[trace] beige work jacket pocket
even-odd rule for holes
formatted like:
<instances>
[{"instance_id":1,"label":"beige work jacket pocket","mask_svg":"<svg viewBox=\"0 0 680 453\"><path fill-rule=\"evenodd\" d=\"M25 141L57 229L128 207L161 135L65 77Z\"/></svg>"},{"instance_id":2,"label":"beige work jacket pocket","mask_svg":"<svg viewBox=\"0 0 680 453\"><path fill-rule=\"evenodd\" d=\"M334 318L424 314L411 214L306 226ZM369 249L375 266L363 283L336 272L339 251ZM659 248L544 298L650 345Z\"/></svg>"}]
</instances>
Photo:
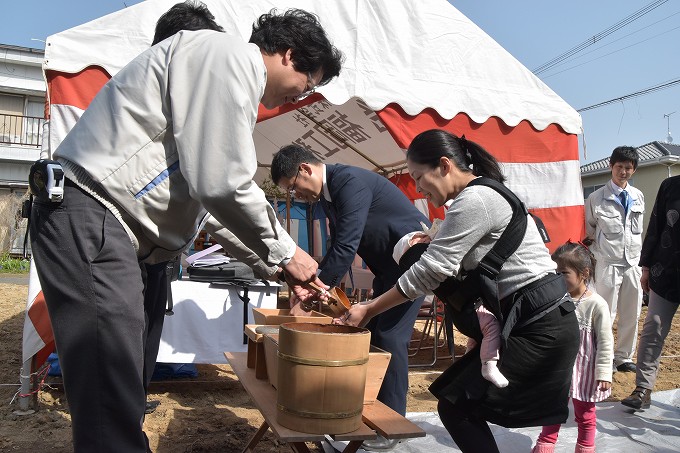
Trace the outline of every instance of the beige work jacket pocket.
<instances>
[{"instance_id":1,"label":"beige work jacket pocket","mask_svg":"<svg viewBox=\"0 0 680 453\"><path fill-rule=\"evenodd\" d=\"M616 239L622 234L623 230L623 222L619 214L615 213L600 211L598 224L602 232L606 238L611 240Z\"/></svg>"},{"instance_id":2,"label":"beige work jacket pocket","mask_svg":"<svg viewBox=\"0 0 680 453\"><path fill-rule=\"evenodd\" d=\"M633 205L629 214L631 225L631 232L634 234L641 234L643 227L643 211L641 205Z\"/></svg>"}]
</instances>

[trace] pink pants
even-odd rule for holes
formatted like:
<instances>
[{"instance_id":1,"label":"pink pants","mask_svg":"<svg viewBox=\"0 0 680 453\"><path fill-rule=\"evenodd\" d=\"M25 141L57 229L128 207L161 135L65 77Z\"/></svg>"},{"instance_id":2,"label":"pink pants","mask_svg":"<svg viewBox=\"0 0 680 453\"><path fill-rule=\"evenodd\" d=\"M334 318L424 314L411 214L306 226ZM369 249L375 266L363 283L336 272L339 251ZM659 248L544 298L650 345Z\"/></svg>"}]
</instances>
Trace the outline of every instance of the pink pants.
<instances>
[{"instance_id":1,"label":"pink pants","mask_svg":"<svg viewBox=\"0 0 680 453\"><path fill-rule=\"evenodd\" d=\"M482 339L480 347L480 357L483 362L494 360L499 360L499 352L501 344L501 337L500 339L501 329L500 324L492 313L483 306L481 304L476 310L482 334ZM467 350L471 350L476 344L475 340L468 338L467 345Z\"/></svg>"},{"instance_id":2,"label":"pink pants","mask_svg":"<svg viewBox=\"0 0 680 453\"><path fill-rule=\"evenodd\" d=\"M578 432L577 443L585 447L594 447L595 443L596 427L596 407L594 402L584 402L572 398L572 402L574 407L574 419L578 426ZM544 426L541 433L537 440L544 443L556 444L559 431L561 425L557 424L556 425Z\"/></svg>"}]
</instances>

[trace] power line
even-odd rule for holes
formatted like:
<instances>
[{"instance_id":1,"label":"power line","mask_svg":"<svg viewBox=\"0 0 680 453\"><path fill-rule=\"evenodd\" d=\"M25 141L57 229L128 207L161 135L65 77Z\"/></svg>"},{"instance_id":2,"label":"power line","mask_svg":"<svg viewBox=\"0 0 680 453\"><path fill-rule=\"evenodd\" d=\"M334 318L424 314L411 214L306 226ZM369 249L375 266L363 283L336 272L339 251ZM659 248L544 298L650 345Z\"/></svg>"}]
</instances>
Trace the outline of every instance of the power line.
<instances>
[{"instance_id":1,"label":"power line","mask_svg":"<svg viewBox=\"0 0 680 453\"><path fill-rule=\"evenodd\" d=\"M651 3L603 31L595 35L571 49L547 62L533 70L532 72L537 75L564 61L582 50L590 46L641 17L660 6L669 0L658 0Z\"/></svg>"},{"instance_id":2,"label":"power line","mask_svg":"<svg viewBox=\"0 0 680 453\"><path fill-rule=\"evenodd\" d=\"M680 10L674 13L657 21L643 27L619 38L604 44L596 48L582 54L574 58L574 60L581 59L588 55L592 54L634 35L644 31L649 28L654 27L660 23L671 19L675 16L680 15ZM644 43L650 40L680 28L680 26L678 26L657 34L648 38L635 42L629 45L598 57L553 73L543 76L543 78L547 78L575 68L613 54L614 53L627 49L638 44ZM560 66L568 63L565 61L554 66Z\"/></svg>"},{"instance_id":3,"label":"power line","mask_svg":"<svg viewBox=\"0 0 680 453\"><path fill-rule=\"evenodd\" d=\"M675 85L680 84L680 78L648 88L616 98L596 104L576 110L580 112L590 110L635 97L645 95L657 91L669 88Z\"/></svg>"},{"instance_id":4,"label":"power line","mask_svg":"<svg viewBox=\"0 0 680 453\"><path fill-rule=\"evenodd\" d=\"M601 55L597 57L572 66L566 68L556 72L543 76L544 80L548 78L576 68L603 58L622 51L637 45L642 44L646 42L668 33L678 29L680 25L669 30L660 33L643 40L615 50L611 52ZM583 57L597 50L601 50L608 45L617 42L615 41L605 45L593 51L587 53L578 58Z\"/></svg>"}]
</instances>

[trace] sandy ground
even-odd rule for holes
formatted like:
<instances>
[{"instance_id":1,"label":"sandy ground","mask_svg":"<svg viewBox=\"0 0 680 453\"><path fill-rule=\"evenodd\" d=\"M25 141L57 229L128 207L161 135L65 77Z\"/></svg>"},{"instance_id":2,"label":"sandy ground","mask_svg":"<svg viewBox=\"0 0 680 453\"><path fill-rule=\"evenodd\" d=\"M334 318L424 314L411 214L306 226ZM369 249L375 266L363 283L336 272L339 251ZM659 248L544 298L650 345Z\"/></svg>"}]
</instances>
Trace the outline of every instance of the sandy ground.
<instances>
[{"instance_id":1,"label":"sandy ground","mask_svg":"<svg viewBox=\"0 0 680 453\"><path fill-rule=\"evenodd\" d=\"M261 424L263 420L228 365L198 365L199 377L189 380L176 380L152 383L150 399L160 400L160 407L145 419L144 428L150 439L153 450L159 453L204 452L239 452ZM0 394L3 403L0 413L0 452L44 452L59 453L72 451L69 413L60 379L50 378L49 385L38 394L38 412L27 416L19 416L14 413L18 405L9 403L18 390L19 371L21 366L21 340L27 291L27 285L0 283L0 385ZM442 359L433 367L411 369L408 412L436 411L436 401L428 391L428 386L449 363L451 359ZM656 391L680 387L680 314L677 314L665 347ZM634 373L614 373L612 400L618 400L628 395L634 387ZM289 447L277 441L269 431L257 447L258 452L289 452ZM456 354L464 352L465 337L455 335ZM431 350L423 352L417 359L425 362ZM316 446L308 444L313 451L321 451Z\"/></svg>"}]
</instances>

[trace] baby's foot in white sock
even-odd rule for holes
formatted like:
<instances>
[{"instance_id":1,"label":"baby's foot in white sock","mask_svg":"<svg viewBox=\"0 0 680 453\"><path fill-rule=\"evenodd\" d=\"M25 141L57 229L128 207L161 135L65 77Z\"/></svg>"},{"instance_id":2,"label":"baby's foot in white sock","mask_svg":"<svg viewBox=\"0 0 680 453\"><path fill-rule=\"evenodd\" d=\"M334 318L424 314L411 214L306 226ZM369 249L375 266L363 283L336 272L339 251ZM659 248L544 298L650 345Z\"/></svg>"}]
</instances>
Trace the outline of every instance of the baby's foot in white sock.
<instances>
[{"instance_id":1,"label":"baby's foot in white sock","mask_svg":"<svg viewBox=\"0 0 680 453\"><path fill-rule=\"evenodd\" d=\"M504 388L510 383L500 371L497 366L497 360L490 360L482 363L482 375L485 379L489 381L499 388Z\"/></svg>"}]
</instances>

